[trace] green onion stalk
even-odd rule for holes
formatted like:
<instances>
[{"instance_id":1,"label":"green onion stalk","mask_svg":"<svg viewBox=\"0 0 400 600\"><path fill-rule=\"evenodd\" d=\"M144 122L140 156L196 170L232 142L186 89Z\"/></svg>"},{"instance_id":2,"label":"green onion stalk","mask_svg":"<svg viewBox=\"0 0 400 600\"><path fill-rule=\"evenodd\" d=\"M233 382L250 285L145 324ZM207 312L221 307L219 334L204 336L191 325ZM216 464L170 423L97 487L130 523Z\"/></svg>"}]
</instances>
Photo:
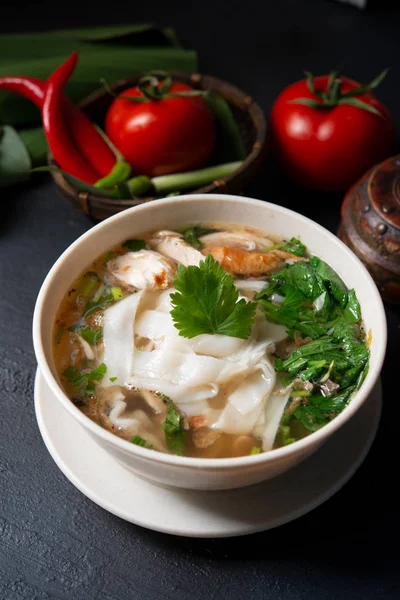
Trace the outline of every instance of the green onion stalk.
<instances>
[{"instance_id":1,"label":"green onion stalk","mask_svg":"<svg viewBox=\"0 0 400 600\"><path fill-rule=\"evenodd\" d=\"M230 174L241 166L243 161L237 161L209 167L193 171L168 175L159 176L151 178L143 175L137 176L132 178L126 182L132 195L137 196L142 196L149 193L160 196L169 194L177 191L181 192L206 185L223 178Z\"/></svg>"}]
</instances>

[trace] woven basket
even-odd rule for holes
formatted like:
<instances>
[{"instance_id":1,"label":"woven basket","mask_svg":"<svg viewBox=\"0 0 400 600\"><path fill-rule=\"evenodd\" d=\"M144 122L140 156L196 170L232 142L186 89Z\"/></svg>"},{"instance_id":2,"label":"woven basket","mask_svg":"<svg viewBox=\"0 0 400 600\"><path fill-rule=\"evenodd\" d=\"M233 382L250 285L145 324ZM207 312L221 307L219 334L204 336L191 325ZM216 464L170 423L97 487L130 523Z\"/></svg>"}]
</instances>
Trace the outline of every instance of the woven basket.
<instances>
[{"instance_id":1,"label":"woven basket","mask_svg":"<svg viewBox=\"0 0 400 600\"><path fill-rule=\"evenodd\" d=\"M208 90L217 92L228 102L239 127L246 151L246 157L241 166L226 177L201 188L193 189L190 193L209 193L214 192L232 194L242 194L248 182L253 179L265 160L267 148L266 140L267 128L265 116L260 106L255 103L251 97L236 87L212 76L177 72L171 72L172 77L176 80L192 85L196 89ZM103 220L112 215L134 206L153 200L153 197L122 199L109 198L78 191L60 173L52 172L52 176L59 192L65 198L76 208L84 212L95 220ZM92 120L100 123L104 120L104 116L113 98L103 87L88 95L79 105ZM114 92L119 93L128 87L135 86L142 75L138 75L127 79L116 82L110 86ZM49 153L48 160L50 165L56 165L53 155Z\"/></svg>"}]
</instances>

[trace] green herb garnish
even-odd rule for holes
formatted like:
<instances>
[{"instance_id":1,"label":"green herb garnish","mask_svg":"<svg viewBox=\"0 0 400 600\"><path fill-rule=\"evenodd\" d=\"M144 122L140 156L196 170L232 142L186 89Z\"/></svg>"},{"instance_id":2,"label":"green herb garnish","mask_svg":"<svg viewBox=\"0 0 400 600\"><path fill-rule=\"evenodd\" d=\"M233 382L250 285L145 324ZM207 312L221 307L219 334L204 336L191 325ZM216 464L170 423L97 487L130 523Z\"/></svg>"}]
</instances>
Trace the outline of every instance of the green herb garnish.
<instances>
[{"instance_id":1,"label":"green herb garnish","mask_svg":"<svg viewBox=\"0 0 400 600\"><path fill-rule=\"evenodd\" d=\"M86 326L79 323L69 327L67 331L79 333L85 341L86 341L91 345L95 347L100 340L102 336L102 328L96 329L92 327Z\"/></svg>"},{"instance_id":2,"label":"green herb garnish","mask_svg":"<svg viewBox=\"0 0 400 600\"><path fill-rule=\"evenodd\" d=\"M361 383L368 369L369 351L365 344L361 328L361 309L354 290L347 291L343 281L329 265L317 257L312 257L309 261L299 262L285 267L271 276L269 283L256 297L268 320L285 325L290 338L297 341L299 337L311 339L293 350L286 359L276 358L275 368L284 383L288 384L288 378L298 378L312 383L314 387L310 390L293 390L289 396L300 404L289 417L298 421L309 431L314 431L326 424L347 405L352 395ZM278 294L284 298L282 303L275 302L273 294Z\"/></svg>"},{"instance_id":3,"label":"green herb garnish","mask_svg":"<svg viewBox=\"0 0 400 600\"><path fill-rule=\"evenodd\" d=\"M117 377L111 377L108 379L112 382L115 382L117 379Z\"/></svg>"},{"instance_id":4,"label":"green herb garnish","mask_svg":"<svg viewBox=\"0 0 400 600\"><path fill-rule=\"evenodd\" d=\"M261 448L255 446L251 448L250 455L256 455L261 453Z\"/></svg>"},{"instance_id":5,"label":"green herb garnish","mask_svg":"<svg viewBox=\"0 0 400 600\"><path fill-rule=\"evenodd\" d=\"M290 426L281 424L278 431L278 437L280 441L280 446L285 446L290 444L296 441L294 437L292 437L291 430Z\"/></svg>"},{"instance_id":6,"label":"green herb garnish","mask_svg":"<svg viewBox=\"0 0 400 600\"><path fill-rule=\"evenodd\" d=\"M152 444L148 444L146 440L140 436L138 435L137 435L131 440L131 444L132 443L139 446L149 448L147 449L152 449L153 447L153 445Z\"/></svg>"},{"instance_id":7,"label":"green herb garnish","mask_svg":"<svg viewBox=\"0 0 400 600\"><path fill-rule=\"evenodd\" d=\"M167 412L167 415L162 427L165 433L168 449L178 455L183 455L185 446L186 434L183 424L183 420L182 417L175 407L173 403L170 401Z\"/></svg>"},{"instance_id":8,"label":"green herb garnish","mask_svg":"<svg viewBox=\"0 0 400 600\"><path fill-rule=\"evenodd\" d=\"M175 326L182 337L191 338L203 334L219 334L246 339L250 336L257 306L255 302L246 302L243 298L238 302L239 292L235 286L232 276L227 273L212 256L208 255L205 260L200 262L199 266L192 266L186 267L179 265L176 279L173 282L177 292L171 295L171 302L173 306L171 313Z\"/></svg>"},{"instance_id":9,"label":"green herb garnish","mask_svg":"<svg viewBox=\"0 0 400 600\"><path fill-rule=\"evenodd\" d=\"M132 239L125 241L122 245L122 247L127 248L132 251L136 252L146 248L146 241L141 239Z\"/></svg>"},{"instance_id":10,"label":"green herb garnish","mask_svg":"<svg viewBox=\"0 0 400 600\"><path fill-rule=\"evenodd\" d=\"M123 293L121 288L119 287L111 287L110 291L115 301L119 300L123 298Z\"/></svg>"},{"instance_id":11,"label":"green herb garnish","mask_svg":"<svg viewBox=\"0 0 400 600\"><path fill-rule=\"evenodd\" d=\"M103 308L108 304L114 303L114 295L110 292L105 294L100 298L96 302L94 299L86 303L84 310L83 319L84 319L88 316L94 312Z\"/></svg>"},{"instance_id":12,"label":"green herb garnish","mask_svg":"<svg viewBox=\"0 0 400 600\"><path fill-rule=\"evenodd\" d=\"M86 297L90 296L90 295L100 280L96 272L87 272L82 278L80 283L77 289L77 295L82 295Z\"/></svg>"},{"instance_id":13,"label":"green herb garnish","mask_svg":"<svg viewBox=\"0 0 400 600\"><path fill-rule=\"evenodd\" d=\"M78 390L80 391L82 395L91 396L95 396L95 381L100 381L104 376L107 371L106 364L102 363L95 369L91 371L81 371L75 367L69 367L63 372L63 376Z\"/></svg>"},{"instance_id":14,"label":"green herb garnish","mask_svg":"<svg viewBox=\"0 0 400 600\"><path fill-rule=\"evenodd\" d=\"M182 234L186 242L192 246L198 249L202 249L204 246L199 238L204 235L215 232L216 230L209 229L198 226L192 226L194 227L189 227L178 230L178 232Z\"/></svg>"}]
</instances>

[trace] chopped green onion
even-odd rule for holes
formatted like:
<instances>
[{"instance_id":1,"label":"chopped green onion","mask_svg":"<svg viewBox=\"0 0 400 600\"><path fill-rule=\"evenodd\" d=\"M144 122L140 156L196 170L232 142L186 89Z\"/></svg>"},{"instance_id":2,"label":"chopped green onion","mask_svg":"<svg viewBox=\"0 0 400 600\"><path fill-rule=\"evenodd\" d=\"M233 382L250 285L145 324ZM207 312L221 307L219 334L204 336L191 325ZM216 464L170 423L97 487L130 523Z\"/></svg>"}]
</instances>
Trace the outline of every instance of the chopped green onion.
<instances>
[{"instance_id":1,"label":"chopped green onion","mask_svg":"<svg viewBox=\"0 0 400 600\"><path fill-rule=\"evenodd\" d=\"M257 447L252 447L251 452L250 450L250 455L256 455L261 453L261 448Z\"/></svg>"},{"instance_id":2,"label":"chopped green onion","mask_svg":"<svg viewBox=\"0 0 400 600\"><path fill-rule=\"evenodd\" d=\"M78 287L77 292L78 295L82 295L88 297L92 292L99 281L98 275L94 272L89 272L84 275L80 284Z\"/></svg>"},{"instance_id":3,"label":"chopped green onion","mask_svg":"<svg viewBox=\"0 0 400 600\"><path fill-rule=\"evenodd\" d=\"M111 377L108 379L112 382L115 382L117 379L117 377Z\"/></svg>"},{"instance_id":4,"label":"chopped green onion","mask_svg":"<svg viewBox=\"0 0 400 600\"><path fill-rule=\"evenodd\" d=\"M281 434L282 441L282 445L285 446L295 442L295 438L291 437L291 431L290 426L286 425L281 425L279 429L279 433Z\"/></svg>"},{"instance_id":5,"label":"chopped green onion","mask_svg":"<svg viewBox=\"0 0 400 600\"><path fill-rule=\"evenodd\" d=\"M114 300L119 300L123 298L123 296L122 289L119 287L111 287L110 291L113 296Z\"/></svg>"},{"instance_id":6,"label":"chopped green onion","mask_svg":"<svg viewBox=\"0 0 400 600\"><path fill-rule=\"evenodd\" d=\"M83 339L89 343L90 345L95 346L98 342L102 336L102 329L95 329L90 327L86 327L82 329L79 332Z\"/></svg>"},{"instance_id":7,"label":"chopped green onion","mask_svg":"<svg viewBox=\"0 0 400 600\"><path fill-rule=\"evenodd\" d=\"M132 443L139 446L149 448L147 449L152 449L153 447L153 445L152 444L148 444L145 439L138 435L137 435L131 440L131 444Z\"/></svg>"}]
</instances>

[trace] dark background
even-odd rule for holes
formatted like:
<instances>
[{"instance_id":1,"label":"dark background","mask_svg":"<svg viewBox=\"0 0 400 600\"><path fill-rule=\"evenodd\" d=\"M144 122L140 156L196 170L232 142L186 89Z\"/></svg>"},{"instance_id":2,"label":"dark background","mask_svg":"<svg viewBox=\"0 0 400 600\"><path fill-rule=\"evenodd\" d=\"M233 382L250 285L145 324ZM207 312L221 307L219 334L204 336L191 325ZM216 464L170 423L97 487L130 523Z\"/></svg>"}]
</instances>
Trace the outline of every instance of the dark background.
<instances>
[{"instance_id":1,"label":"dark background","mask_svg":"<svg viewBox=\"0 0 400 600\"><path fill-rule=\"evenodd\" d=\"M93 504L67 481L46 451L36 424L33 407L33 384L36 365L31 342L31 321L35 298L45 275L60 253L93 223L59 198L47 175L35 183L0 191L0 399L0 600L105 600L150 599L257 598L270 600L393 599L400 598L398 541L399 535L397 487L398 471L398 350L400 319L398 311L388 307L389 347L383 372L384 412L376 442L362 467L345 487L321 507L293 523L265 533L229 540L192 540L155 533L126 523ZM326 0L244 0L190 2L154 1L143 3L114 3L105 5L44 2L26 5L16 2L1 6L0 33L150 20L175 27L182 42L199 50L200 70L231 81L251 94L268 113L279 90L300 77L305 68L319 74L334 68L357 80L368 81L388 65L393 69L378 94L393 113L400 132L400 16L395 3L376 2L364 12ZM337 231L341 197L301 192L287 184L269 164L248 193L263 199L279 202L313 218L331 230Z\"/></svg>"}]
</instances>

